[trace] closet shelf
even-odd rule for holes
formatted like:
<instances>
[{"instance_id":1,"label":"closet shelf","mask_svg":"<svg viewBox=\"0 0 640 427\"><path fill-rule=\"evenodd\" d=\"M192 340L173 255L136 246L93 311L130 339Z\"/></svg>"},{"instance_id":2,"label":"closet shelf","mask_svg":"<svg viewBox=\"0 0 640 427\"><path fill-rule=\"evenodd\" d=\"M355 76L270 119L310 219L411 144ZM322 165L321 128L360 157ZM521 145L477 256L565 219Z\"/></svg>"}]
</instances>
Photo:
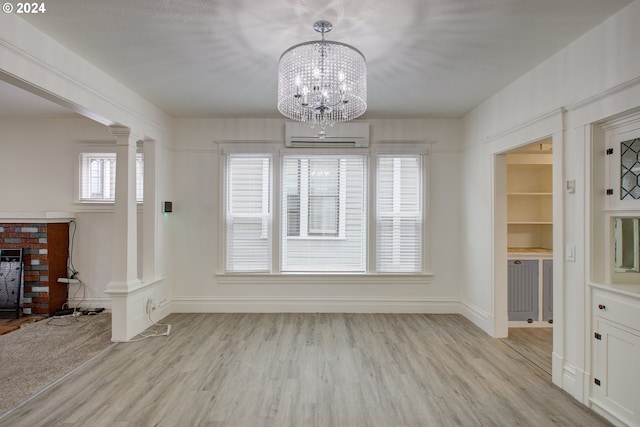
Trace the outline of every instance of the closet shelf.
<instances>
[{"instance_id":1,"label":"closet shelf","mask_svg":"<svg viewBox=\"0 0 640 427\"><path fill-rule=\"evenodd\" d=\"M507 225L551 225L554 224L550 221L509 221L508 220Z\"/></svg>"}]
</instances>

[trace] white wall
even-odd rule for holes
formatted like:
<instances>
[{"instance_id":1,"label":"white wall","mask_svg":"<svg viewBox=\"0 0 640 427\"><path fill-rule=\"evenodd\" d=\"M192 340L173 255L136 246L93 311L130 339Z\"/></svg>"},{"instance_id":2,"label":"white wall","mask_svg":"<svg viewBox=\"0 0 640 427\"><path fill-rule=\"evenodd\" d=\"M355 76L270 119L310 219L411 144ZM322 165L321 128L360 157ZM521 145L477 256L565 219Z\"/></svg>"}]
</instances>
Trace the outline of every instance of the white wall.
<instances>
[{"instance_id":1,"label":"white wall","mask_svg":"<svg viewBox=\"0 0 640 427\"><path fill-rule=\"evenodd\" d=\"M171 199L171 162L168 150L170 142L171 120L169 116L133 91L17 16L3 13L0 17L0 78L10 83L71 109L104 125L115 125L127 127L156 145L156 175L153 183L152 206L143 213L144 239L148 246L144 248L145 270L145 279L143 283L127 283L125 293L120 289L111 295L114 311L112 328L114 340L127 340L150 324L146 318L144 300L153 294L161 301L169 300L171 289L163 275L169 271L166 260L169 244L168 221L162 221L159 212L159 201ZM40 199L42 204L32 201L16 200L11 209L22 209L26 206L41 205L43 210L52 210L54 205L65 204L64 199L47 193ZM120 233L129 233L125 230L114 230L110 234L105 228L110 221L102 217L101 226L89 227L101 236L109 236L109 241ZM64 179L52 194L69 189L70 173L64 170L59 176ZM102 271L108 257L98 257L88 261ZM160 317L169 312L170 307L167 303L158 313ZM45 141L49 139L47 134L41 136L28 141ZM96 281L102 282L103 273L95 273ZM46 152L48 148L34 148L34 153ZM105 248L101 253L111 253L111 249ZM78 219L87 224L83 214ZM64 155L56 152L51 158ZM121 206L126 206L126 201L120 200ZM25 186L31 189L31 183L27 182ZM86 138L83 131L79 138ZM47 187L54 187L55 181Z\"/></svg>"},{"instance_id":2,"label":"white wall","mask_svg":"<svg viewBox=\"0 0 640 427\"><path fill-rule=\"evenodd\" d=\"M468 113L464 119L464 149L462 157L463 181L475 183L477 191L463 191L462 243L465 274L461 291L466 304L488 317L486 323L476 322L491 334L493 307L492 207L493 153L528 142L524 137L539 138L547 136L545 128L537 126L546 120L547 115L559 114L564 107L564 146L562 167L565 179L576 179L576 194L563 194L564 224L563 244L576 244L577 262L565 262L560 267L564 272L562 283L555 283L564 290L563 324L554 326L562 329L562 342L554 343L555 357L562 362L563 381L560 385L581 400L586 400L589 356L585 338L589 328L585 311L585 283L588 278L588 268L585 264L585 257L590 251L585 234L589 226L587 213L588 171L585 153L589 140L584 138L584 125L640 106L640 56L637 51L640 44L640 0L636 1Z\"/></svg>"},{"instance_id":3,"label":"white wall","mask_svg":"<svg viewBox=\"0 0 640 427\"><path fill-rule=\"evenodd\" d=\"M176 121L175 148L173 168L175 196L174 212L169 219L172 224L172 274L175 311L408 311L415 312L434 311L457 312L459 270L459 149L461 138L461 120L370 120L372 141L434 140L430 172L431 186L430 247L433 276L429 282L428 278L409 279L394 277L361 279L344 275L307 277L291 276L261 277L257 280L244 276L227 278L216 275L221 235L218 231L219 190L217 141L284 141L284 121L279 119L181 119Z\"/></svg>"},{"instance_id":4,"label":"white wall","mask_svg":"<svg viewBox=\"0 0 640 427\"><path fill-rule=\"evenodd\" d=\"M111 300L104 292L111 278L112 239L113 233L113 205L102 206L77 203L76 187L78 166L76 157L83 146L114 144L115 140L108 127L83 117L20 119L0 119L0 180L4 188L0 203L0 212L6 213L15 212L70 212L74 214L77 227L73 237L73 225L69 226L73 239L73 263L81 279L86 285L86 290L70 284L70 299L73 304L84 298L83 307L111 307ZM170 157L166 147L160 146L158 152L161 173L158 180L159 194L165 199L169 199L170 179ZM167 239L166 217L162 219L158 229L159 242ZM169 267L166 262L158 262L158 277L167 276ZM138 241L142 243L142 230L143 220L141 206L138 217ZM168 245L163 245L155 256L160 261L166 256ZM158 295L162 299L170 299L170 288ZM139 261L142 267L142 245L139 249Z\"/></svg>"},{"instance_id":5,"label":"white wall","mask_svg":"<svg viewBox=\"0 0 640 427\"><path fill-rule=\"evenodd\" d=\"M77 165L77 148L84 141L102 141L109 142L114 140L107 127L84 118L56 118L52 119L0 119L0 181L4 186L3 195L0 199L0 212L44 212L48 211L75 212L81 208L75 201L75 188ZM96 213L76 213L77 229L75 235L73 261L79 276L87 285L87 296L94 306L110 307L110 301L103 292L110 278L112 221L112 212ZM77 290L72 285L71 295Z\"/></svg>"}]
</instances>

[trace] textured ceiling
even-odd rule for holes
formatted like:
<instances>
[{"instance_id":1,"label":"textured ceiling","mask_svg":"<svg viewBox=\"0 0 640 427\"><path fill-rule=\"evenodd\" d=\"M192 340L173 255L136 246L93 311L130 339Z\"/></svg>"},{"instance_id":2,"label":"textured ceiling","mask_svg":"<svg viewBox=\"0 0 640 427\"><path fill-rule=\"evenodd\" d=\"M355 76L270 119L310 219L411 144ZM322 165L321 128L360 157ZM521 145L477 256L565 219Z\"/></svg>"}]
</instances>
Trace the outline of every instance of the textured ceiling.
<instances>
[{"instance_id":1,"label":"textured ceiling","mask_svg":"<svg viewBox=\"0 0 640 427\"><path fill-rule=\"evenodd\" d=\"M365 54L368 64L368 109L364 117L435 117L460 116L628 4L630 0L262 0L112 0L106 1L68 0L46 0L46 14L20 16L126 85L171 115L179 117L280 117L276 107L278 56L291 45L318 38L311 25L319 18L331 20L335 28L326 38L354 45Z\"/></svg>"}]
</instances>

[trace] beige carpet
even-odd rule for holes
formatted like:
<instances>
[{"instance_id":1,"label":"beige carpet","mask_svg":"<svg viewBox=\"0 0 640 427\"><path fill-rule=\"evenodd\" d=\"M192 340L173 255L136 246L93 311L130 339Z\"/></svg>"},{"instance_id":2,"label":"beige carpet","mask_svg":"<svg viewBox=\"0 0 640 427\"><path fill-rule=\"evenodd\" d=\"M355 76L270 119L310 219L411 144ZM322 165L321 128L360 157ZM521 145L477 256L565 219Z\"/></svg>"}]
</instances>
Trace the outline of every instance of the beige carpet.
<instances>
[{"instance_id":1,"label":"beige carpet","mask_svg":"<svg viewBox=\"0 0 640 427\"><path fill-rule=\"evenodd\" d=\"M111 344L111 313L101 313L96 315L74 317L52 318L33 323L25 324L16 331L0 336L0 414L12 408L84 362Z\"/></svg>"}]
</instances>

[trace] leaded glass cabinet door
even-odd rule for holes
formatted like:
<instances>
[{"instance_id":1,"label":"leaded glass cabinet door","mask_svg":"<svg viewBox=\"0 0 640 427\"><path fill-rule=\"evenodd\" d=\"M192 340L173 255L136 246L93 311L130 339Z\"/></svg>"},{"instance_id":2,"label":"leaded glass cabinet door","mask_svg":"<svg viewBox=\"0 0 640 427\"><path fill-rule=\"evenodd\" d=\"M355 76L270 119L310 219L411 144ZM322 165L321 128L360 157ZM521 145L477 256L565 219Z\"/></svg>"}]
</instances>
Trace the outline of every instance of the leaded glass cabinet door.
<instances>
[{"instance_id":1,"label":"leaded glass cabinet door","mask_svg":"<svg viewBox=\"0 0 640 427\"><path fill-rule=\"evenodd\" d=\"M620 192L619 196L621 200L626 200L630 201L640 199L640 138L636 138L631 140L620 142Z\"/></svg>"},{"instance_id":2,"label":"leaded glass cabinet door","mask_svg":"<svg viewBox=\"0 0 640 427\"><path fill-rule=\"evenodd\" d=\"M636 123L630 130L628 126L625 132L612 132L608 137L606 152L606 164L608 171L608 182L605 191L607 209L624 210L640 210L640 123Z\"/></svg>"}]
</instances>

